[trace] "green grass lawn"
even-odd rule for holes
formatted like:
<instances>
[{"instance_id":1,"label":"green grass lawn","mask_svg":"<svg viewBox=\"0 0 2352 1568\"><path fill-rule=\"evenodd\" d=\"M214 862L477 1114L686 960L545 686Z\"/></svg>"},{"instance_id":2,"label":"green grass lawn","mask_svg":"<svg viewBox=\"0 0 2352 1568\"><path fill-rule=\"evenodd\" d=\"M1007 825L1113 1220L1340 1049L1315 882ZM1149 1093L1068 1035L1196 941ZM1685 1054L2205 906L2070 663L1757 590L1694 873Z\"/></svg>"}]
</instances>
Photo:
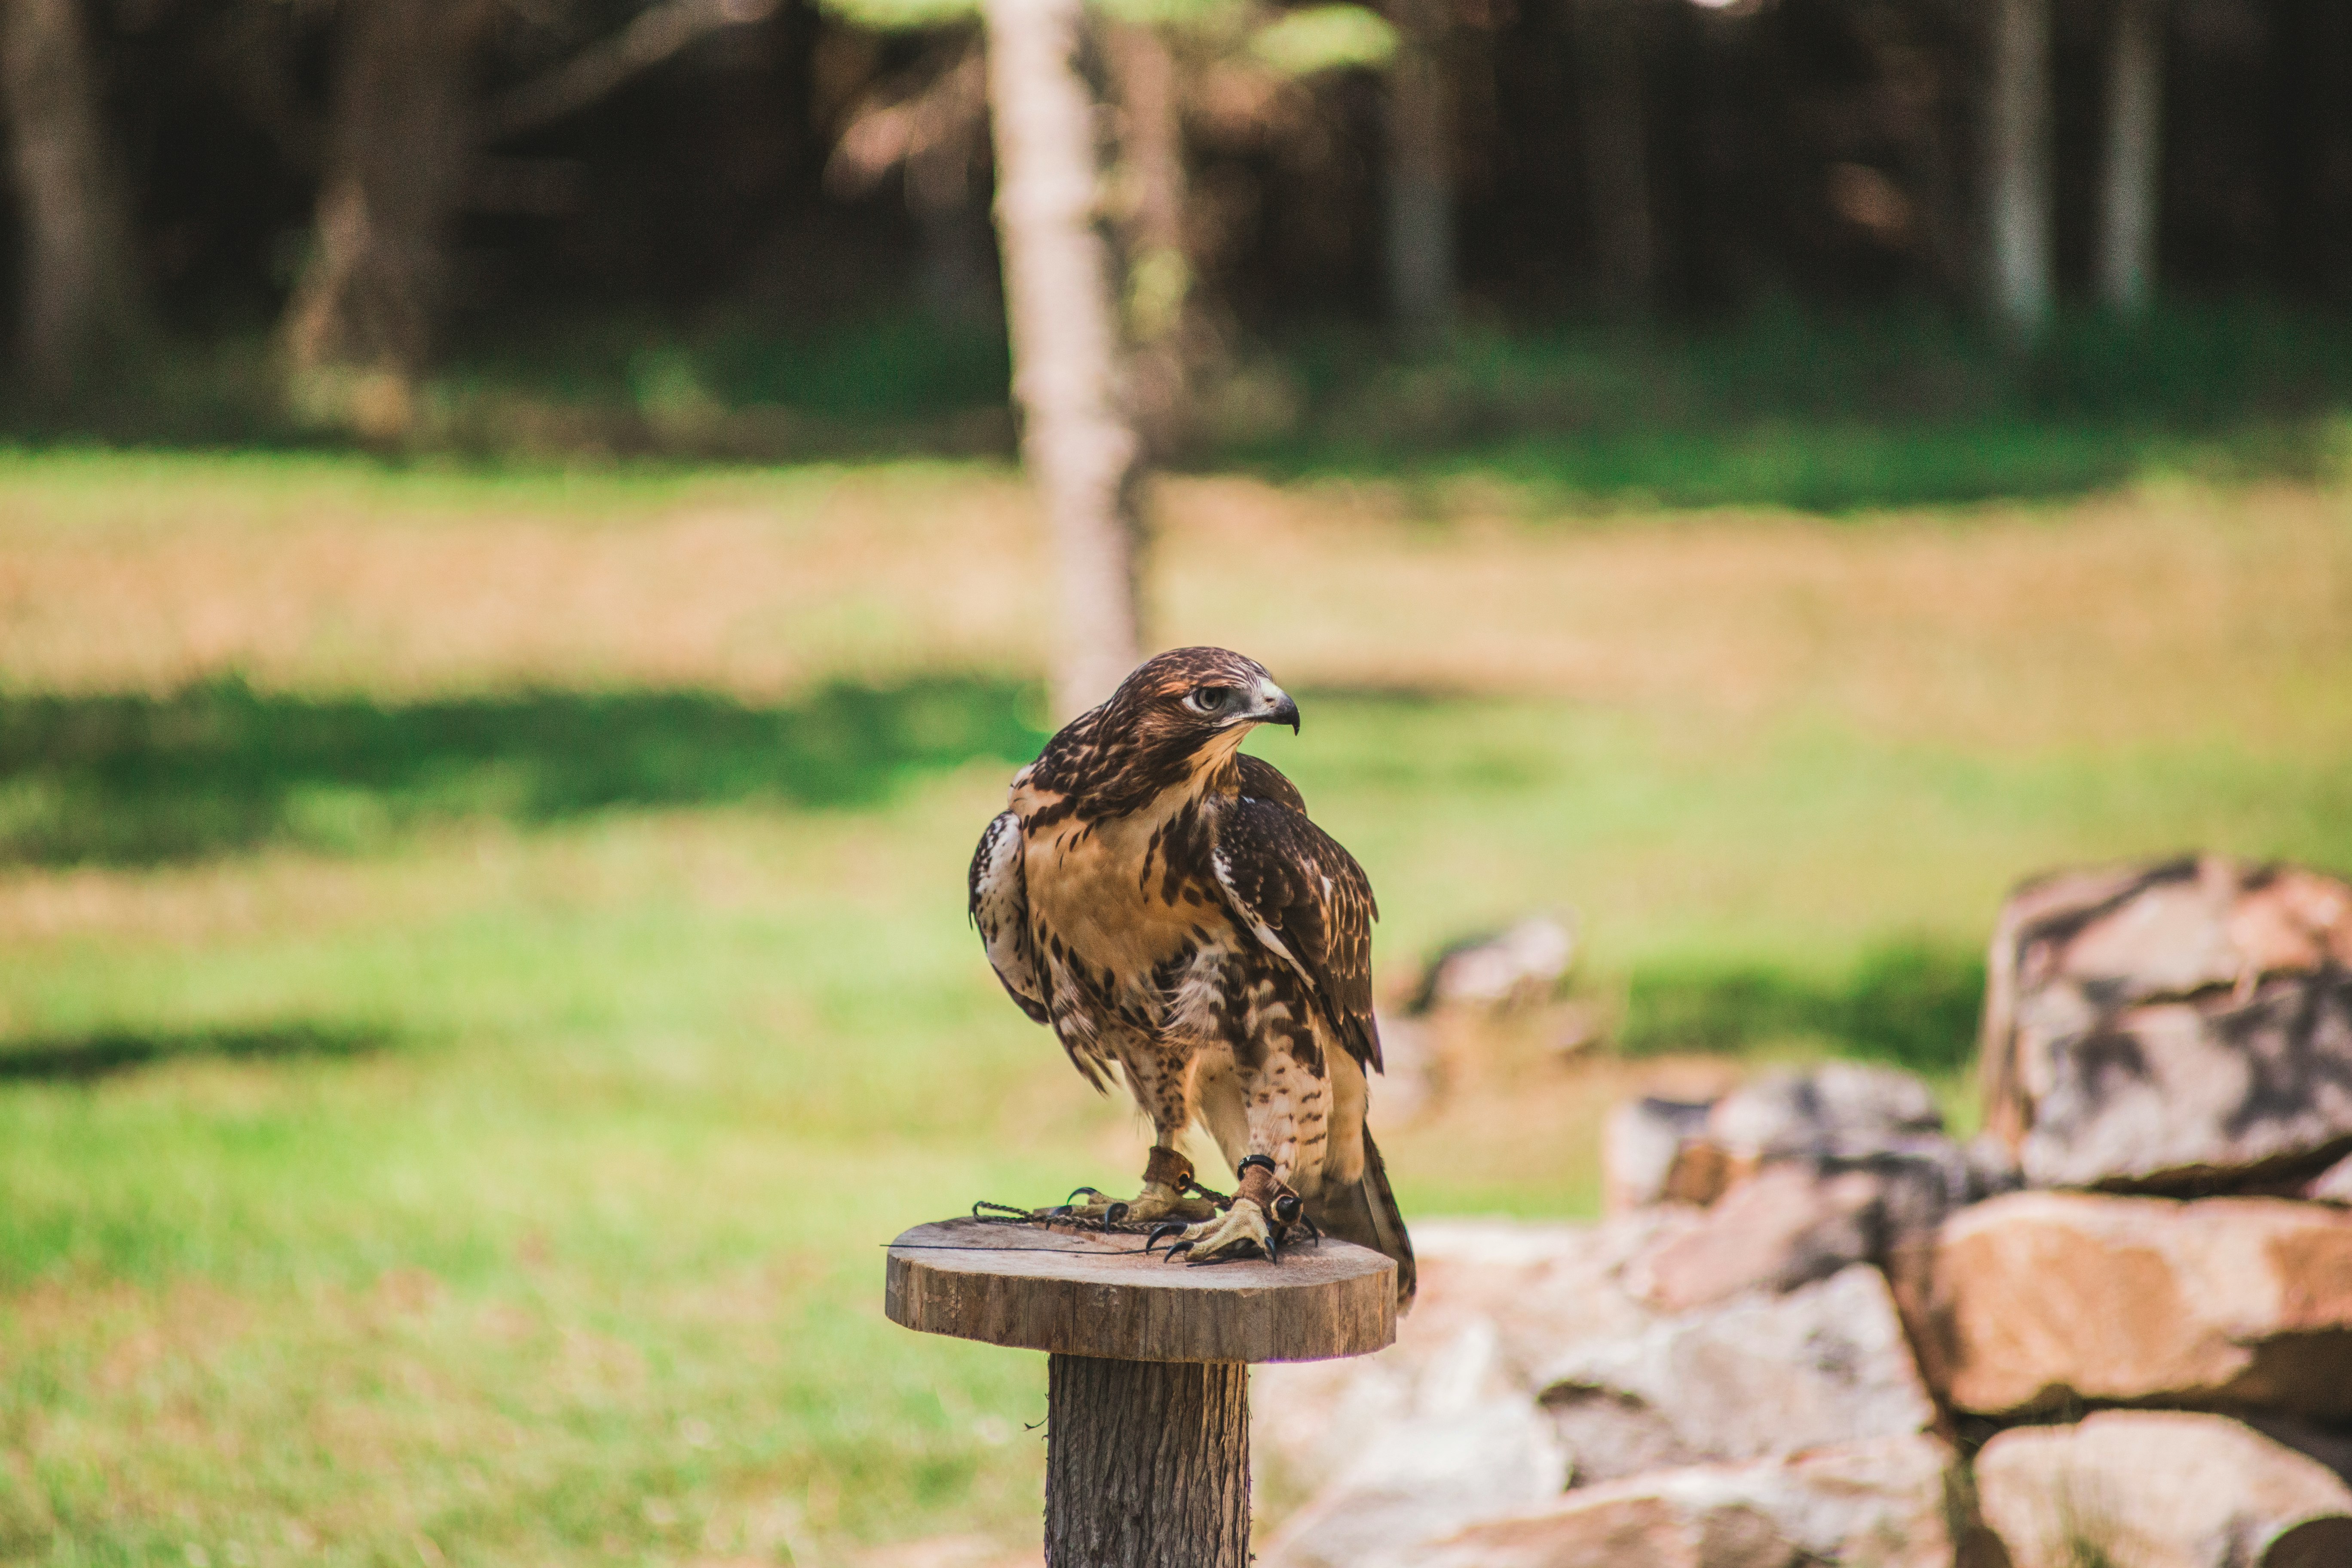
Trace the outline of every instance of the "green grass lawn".
<instances>
[{"instance_id":1,"label":"green grass lawn","mask_svg":"<svg viewBox=\"0 0 2352 1568\"><path fill-rule=\"evenodd\" d=\"M35 1563L852 1563L868 1544L950 1531L1032 1540L1043 1464L1044 1358L915 1338L881 1319L881 1242L981 1197L1033 1202L1130 1177L1141 1139L1002 997L962 918L964 861L1035 725L1024 593L956 630L943 598L917 656L876 668L870 631L817 614L635 641L685 588L646 584L630 538L700 540L733 579L767 553L810 604L874 582L988 581L1018 498L1002 471L523 479L88 456L0 465L0 585L19 585L0 743L0 1562ZM1953 512L1815 526L1768 516L1558 522L1386 515L1380 497L1206 489L1175 494L1160 566L1170 633L1239 641L1303 692L1304 732L1257 739L1370 869L1385 910L1377 959L1391 977L1443 940L1535 907L1573 907L1589 938L1579 984L1651 1050L1694 1043L1785 1054L1885 1046L1956 1079L1948 994L2010 882L2048 864L2201 846L2352 866L2352 509L2335 492L2163 494L2020 516ZM1438 1113L1383 1137L1407 1212L1590 1213L1596 1122L1643 1061L1565 1062L1538 1048L1499 1059ZM467 611L449 599L497 576L520 529L534 584L574 555L607 552L607 577ZM206 542L246 552L257 531L278 557L327 562L250 593L245 572L174 599ZM763 626L799 660L796 684L729 659ZM1873 995L1933 1029L1839 1033ZM2052 584L2076 618L2054 633L2021 609ZM153 619L111 638L76 626L129 604ZM548 647L588 648L572 686L551 676ZM462 679L404 649L466 647ZM133 506L104 482L113 462L146 489ZM718 508L751 533L693 532ZM269 641L313 603L320 628Z\"/></svg>"}]
</instances>

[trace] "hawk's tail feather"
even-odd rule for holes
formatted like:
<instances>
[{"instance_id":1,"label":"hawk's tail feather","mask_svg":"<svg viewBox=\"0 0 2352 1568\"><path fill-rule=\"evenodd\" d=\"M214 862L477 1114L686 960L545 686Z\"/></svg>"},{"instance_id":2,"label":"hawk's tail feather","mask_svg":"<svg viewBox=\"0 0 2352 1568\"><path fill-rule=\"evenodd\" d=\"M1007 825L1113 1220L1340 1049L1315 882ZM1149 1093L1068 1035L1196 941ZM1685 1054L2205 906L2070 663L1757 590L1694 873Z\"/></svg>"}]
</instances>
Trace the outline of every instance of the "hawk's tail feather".
<instances>
[{"instance_id":1,"label":"hawk's tail feather","mask_svg":"<svg viewBox=\"0 0 2352 1568\"><path fill-rule=\"evenodd\" d=\"M1377 1250L1396 1263L1400 1312L1411 1307L1417 1283L1415 1262L1405 1224L1390 1185L1383 1162L1368 1127L1362 1135L1365 1160L1362 1176L1349 1186L1326 1191L1320 1202L1309 1207L1309 1215L1322 1230L1338 1237Z\"/></svg>"}]
</instances>

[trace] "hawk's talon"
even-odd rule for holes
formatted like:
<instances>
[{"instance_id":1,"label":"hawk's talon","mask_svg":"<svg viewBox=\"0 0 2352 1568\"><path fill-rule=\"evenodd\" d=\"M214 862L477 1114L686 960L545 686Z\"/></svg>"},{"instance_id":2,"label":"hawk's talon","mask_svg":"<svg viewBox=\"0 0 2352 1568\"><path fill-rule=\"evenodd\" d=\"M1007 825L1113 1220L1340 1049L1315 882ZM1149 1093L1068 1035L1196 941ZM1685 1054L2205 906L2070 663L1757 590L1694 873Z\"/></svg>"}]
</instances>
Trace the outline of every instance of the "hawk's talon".
<instances>
[{"instance_id":1,"label":"hawk's talon","mask_svg":"<svg viewBox=\"0 0 2352 1568\"><path fill-rule=\"evenodd\" d=\"M1186 1222L1171 1221L1155 1226L1148 1235L1144 1248L1146 1254L1150 1253L1160 1239L1172 1236L1181 1236L1189 1226Z\"/></svg>"},{"instance_id":2,"label":"hawk's talon","mask_svg":"<svg viewBox=\"0 0 2352 1568\"><path fill-rule=\"evenodd\" d=\"M1180 1254L1192 1251L1195 1243L1190 1240L1179 1240L1171 1245L1163 1258L1163 1261L1173 1261ZM1187 1260L1195 1263L1204 1261L1201 1258Z\"/></svg>"},{"instance_id":3,"label":"hawk's talon","mask_svg":"<svg viewBox=\"0 0 2352 1568\"><path fill-rule=\"evenodd\" d=\"M1089 1198L1100 1199L1105 1195L1097 1189L1090 1185L1082 1185L1073 1189L1065 1201L1064 1206L1067 1206L1082 1194Z\"/></svg>"},{"instance_id":4,"label":"hawk's talon","mask_svg":"<svg viewBox=\"0 0 2352 1568\"><path fill-rule=\"evenodd\" d=\"M1197 1264L1225 1261L1239 1258L1267 1256L1266 1247L1272 1235L1265 1210L1255 1199L1238 1197L1223 1214L1187 1228L1183 1238L1175 1246L1192 1254L1187 1261Z\"/></svg>"},{"instance_id":5,"label":"hawk's talon","mask_svg":"<svg viewBox=\"0 0 2352 1568\"><path fill-rule=\"evenodd\" d=\"M1130 1199L1116 1200L1091 1185L1074 1189L1070 1196L1084 1202L1068 1202L1052 1208L1034 1211L1033 1217L1047 1221L1070 1221L1103 1227L1147 1225L1171 1218L1184 1223L1204 1218L1213 1213L1208 1205L1185 1196L1178 1188L1147 1180L1141 1192Z\"/></svg>"}]
</instances>

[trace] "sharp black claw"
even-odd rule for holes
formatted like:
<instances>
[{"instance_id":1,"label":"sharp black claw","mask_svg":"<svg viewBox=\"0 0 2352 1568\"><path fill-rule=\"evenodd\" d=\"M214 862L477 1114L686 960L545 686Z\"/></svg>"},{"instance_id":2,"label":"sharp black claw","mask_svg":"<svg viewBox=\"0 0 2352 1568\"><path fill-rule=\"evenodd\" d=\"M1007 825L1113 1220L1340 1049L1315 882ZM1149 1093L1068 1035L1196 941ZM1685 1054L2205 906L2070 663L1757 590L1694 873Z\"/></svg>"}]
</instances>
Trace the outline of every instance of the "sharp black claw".
<instances>
[{"instance_id":1,"label":"sharp black claw","mask_svg":"<svg viewBox=\"0 0 2352 1568\"><path fill-rule=\"evenodd\" d=\"M1166 1222L1154 1226L1148 1234L1144 1249L1147 1254L1150 1253L1160 1239L1172 1236L1180 1236L1188 1226L1181 1222ZM1171 1248L1171 1256L1174 1256Z\"/></svg>"},{"instance_id":2,"label":"sharp black claw","mask_svg":"<svg viewBox=\"0 0 2352 1568\"><path fill-rule=\"evenodd\" d=\"M1171 1245L1165 1256L1163 1260L1174 1260L1180 1254L1192 1252L1194 1244L1192 1240L1181 1240ZM1192 1258L1188 1262L1198 1262L1202 1260Z\"/></svg>"},{"instance_id":3,"label":"sharp black claw","mask_svg":"<svg viewBox=\"0 0 2352 1568\"><path fill-rule=\"evenodd\" d=\"M1323 1237L1323 1234L1312 1219L1302 1213L1298 1222L1307 1233L1311 1240L1318 1247Z\"/></svg>"},{"instance_id":4,"label":"sharp black claw","mask_svg":"<svg viewBox=\"0 0 2352 1568\"><path fill-rule=\"evenodd\" d=\"M1090 1198L1098 1198L1102 1195L1097 1189L1083 1185L1072 1190L1066 1201L1065 1206L1083 1194Z\"/></svg>"},{"instance_id":5,"label":"sharp black claw","mask_svg":"<svg viewBox=\"0 0 2352 1568\"><path fill-rule=\"evenodd\" d=\"M1044 1211L1047 1218L1062 1218L1070 1216L1073 1212L1073 1205L1066 1204L1054 1206Z\"/></svg>"},{"instance_id":6,"label":"sharp black claw","mask_svg":"<svg viewBox=\"0 0 2352 1568\"><path fill-rule=\"evenodd\" d=\"M1103 1217L1107 1224L1115 1225L1121 1223L1126 1219L1129 1211L1129 1205L1125 1202L1114 1202L1108 1206Z\"/></svg>"},{"instance_id":7,"label":"sharp black claw","mask_svg":"<svg viewBox=\"0 0 2352 1568\"><path fill-rule=\"evenodd\" d=\"M1278 1263L1278 1245L1273 1237L1269 1236L1262 1246L1265 1260L1271 1263Z\"/></svg>"}]
</instances>

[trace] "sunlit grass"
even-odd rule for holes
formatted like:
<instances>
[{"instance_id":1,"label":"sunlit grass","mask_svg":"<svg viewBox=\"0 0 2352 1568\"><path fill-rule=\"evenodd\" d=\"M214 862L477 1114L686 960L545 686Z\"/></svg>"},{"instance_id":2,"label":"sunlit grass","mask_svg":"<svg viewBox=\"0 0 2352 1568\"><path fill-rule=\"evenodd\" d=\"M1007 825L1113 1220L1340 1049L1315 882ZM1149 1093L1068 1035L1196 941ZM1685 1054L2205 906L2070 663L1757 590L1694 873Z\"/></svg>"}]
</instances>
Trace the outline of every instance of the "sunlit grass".
<instances>
[{"instance_id":1,"label":"sunlit grass","mask_svg":"<svg viewBox=\"0 0 2352 1568\"><path fill-rule=\"evenodd\" d=\"M0 629L14 700L79 713L246 670L245 750L197 772L220 792L329 787L366 830L323 837L299 810L155 856L84 849L0 866L0 1562L38 1563L845 1562L865 1542L957 1530L1027 1540L1040 1477L1041 1358L914 1338L880 1320L880 1242L981 1196L1028 1202L1131 1177L1139 1137L1002 997L962 918L963 865L1008 772L1003 741L825 752L858 787L811 795L769 722L838 681L870 696L908 677L966 679L1015 728L1044 591L1019 500L994 471L530 480L96 457L0 465L0 571L24 609ZM1459 497L1433 522L1387 491L1287 491L1219 479L1171 487L1160 578L1167 629L1259 651L1303 697L1305 730L1256 739L1368 868L1383 902L1376 960L1391 980L1437 943L1538 907L1575 910L1585 940L1577 1000L1624 1019L1645 1048L1709 1041L1784 1058L1914 1037L1849 1037L1858 997L1943 996L1927 1057L1951 1059L1949 990L1884 978L1891 953L1966 963L2010 883L2045 865L2200 846L2352 866L2352 529L2330 491L2184 491L2050 513L1936 514L1826 526L1780 517L1535 521ZM1377 1122L1407 1212L1591 1213L1599 1118L1650 1073L1721 1073L1692 1060L1570 1057L1531 1020L1452 1065L1452 1098L1413 1126ZM163 723L127 753L165 782L107 797L126 830L172 804L187 733ZM903 648L824 607L877 582L917 595L923 637ZM622 777L544 810L491 786L515 762L555 780ZM90 628L126 595L168 613L114 639ZM1774 999L1726 1023L1721 999L1745 985ZM10 764L29 777L66 751L41 746Z\"/></svg>"}]
</instances>

